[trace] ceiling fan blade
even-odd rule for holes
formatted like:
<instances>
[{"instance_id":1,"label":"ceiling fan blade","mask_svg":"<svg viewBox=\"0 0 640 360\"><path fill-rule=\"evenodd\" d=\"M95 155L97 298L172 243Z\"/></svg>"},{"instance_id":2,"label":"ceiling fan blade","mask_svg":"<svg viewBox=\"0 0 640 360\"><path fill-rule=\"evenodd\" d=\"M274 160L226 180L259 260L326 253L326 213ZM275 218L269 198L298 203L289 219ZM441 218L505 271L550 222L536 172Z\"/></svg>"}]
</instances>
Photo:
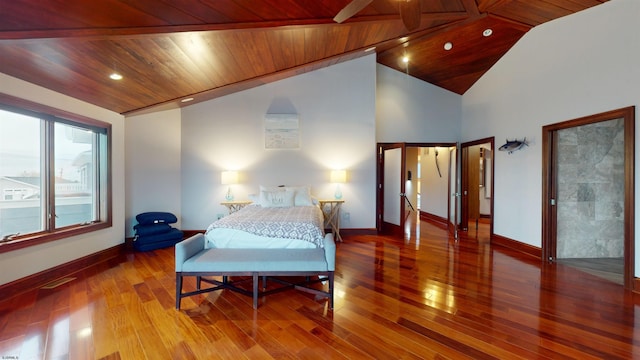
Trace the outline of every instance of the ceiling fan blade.
<instances>
[{"instance_id":1,"label":"ceiling fan blade","mask_svg":"<svg viewBox=\"0 0 640 360\"><path fill-rule=\"evenodd\" d=\"M421 18L421 0L399 0L400 11L400 15L403 22L407 30L411 31L416 29L420 26Z\"/></svg>"},{"instance_id":2,"label":"ceiling fan blade","mask_svg":"<svg viewBox=\"0 0 640 360\"><path fill-rule=\"evenodd\" d=\"M343 8L333 19L336 23L341 23L346 20L353 16L359 12L372 2L374 0L353 0Z\"/></svg>"}]
</instances>

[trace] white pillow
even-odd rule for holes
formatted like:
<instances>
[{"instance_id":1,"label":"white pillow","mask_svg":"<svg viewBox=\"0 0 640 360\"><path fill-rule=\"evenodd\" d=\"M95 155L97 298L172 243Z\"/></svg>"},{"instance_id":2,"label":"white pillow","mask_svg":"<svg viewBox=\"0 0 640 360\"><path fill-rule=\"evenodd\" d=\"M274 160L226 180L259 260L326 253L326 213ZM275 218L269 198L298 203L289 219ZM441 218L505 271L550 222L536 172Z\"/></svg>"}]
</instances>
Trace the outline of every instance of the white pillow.
<instances>
[{"instance_id":1,"label":"white pillow","mask_svg":"<svg viewBox=\"0 0 640 360\"><path fill-rule=\"evenodd\" d=\"M290 207L294 206L294 201L295 191L281 191L260 191L260 203L262 207Z\"/></svg>"},{"instance_id":2,"label":"white pillow","mask_svg":"<svg viewBox=\"0 0 640 360\"><path fill-rule=\"evenodd\" d=\"M259 188L260 191L284 191L286 187L282 186L268 186L260 185Z\"/></svg>"},{"instance_id":3,"label":"white pillow","mask_svg":"<svg viewBox=\"0 0 640 360\"><path fill-rule=\"evenodd\" d=\"M276 192L281 191L290 191L295 193L294 200L294 206L313 206L314 204L310 194L310 188L307 186L268 186L260 185L260 191Z\"/></svg>"},{"instance_id":4,"label":"white pillow","mask_svg":"<svg viewBox=\"0 0 640 360\"><path fill-rule=\"evenodd\" d=\"M294 204L296 206L314 206L311 198L310 191L309 187L305 186L299 186L297 187L286 187L287 190L291 190L295 191Z\"/></svg>"}]
</instances>

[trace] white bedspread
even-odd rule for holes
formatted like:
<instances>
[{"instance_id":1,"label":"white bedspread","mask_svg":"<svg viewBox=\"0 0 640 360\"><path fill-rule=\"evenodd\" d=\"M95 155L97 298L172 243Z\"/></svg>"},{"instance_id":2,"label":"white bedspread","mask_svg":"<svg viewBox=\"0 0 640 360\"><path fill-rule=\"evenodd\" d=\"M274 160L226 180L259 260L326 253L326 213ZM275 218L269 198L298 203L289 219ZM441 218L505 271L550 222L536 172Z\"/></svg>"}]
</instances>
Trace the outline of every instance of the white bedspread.
<instances>
[{"instance_id":1,"label":"white bedspread","mask_svg":"<svg viewBox=\"0 0 640 360\"><path fill-rule=\"evenodd\" d=\"M323 247L324 229L324 220L322 212L318 206L282 207L284 208L272 207L264 208L258 205L250 205L211 224L207 229L205 236L208 247L225 248L310 248Z\"/></svg>"}]
</instances>

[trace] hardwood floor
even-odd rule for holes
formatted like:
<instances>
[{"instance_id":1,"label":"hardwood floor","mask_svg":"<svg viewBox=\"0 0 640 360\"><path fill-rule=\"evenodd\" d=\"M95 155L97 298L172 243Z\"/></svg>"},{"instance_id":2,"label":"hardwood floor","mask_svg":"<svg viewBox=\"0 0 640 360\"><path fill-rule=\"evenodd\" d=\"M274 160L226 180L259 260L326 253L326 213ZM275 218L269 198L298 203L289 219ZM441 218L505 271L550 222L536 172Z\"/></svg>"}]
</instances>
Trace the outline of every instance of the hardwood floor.
<instances>
[{"instance_id":1,"label":"hardwood floor","mask_svg":"<svg viewBox=\"0 0 640 360\"><path fill-rule=\"evenodd\" d=\"M568 258L566 259L556 259L557 262L566 266L570 266L591 274L622 285L624 284L624 258Z\"/></svg>"},{"instance_id":2,"label":"hardwood floor","mask_svg":"<svg viewBox=\"0 0 640 360\"><path fill-rule=\"evenodd\" d=\"M304 292L289 290L261 299L259 310L252 309L250 297L227 291L183 299L182 311L175 310L173 248L144 253L132 253L72 275L73 279L54 288L35 290L0 303L0 358L5 359L207 359L223 358L386 359L412 358L491 359L623 359L640 358L640 331L636 331L636 320L640 328L640 312L636 313L640 299L617 284L563 265L543 265L540 261L506 249L490 246L486 238L472 232L455 242L442 227L422 222L402 239L379 236L344 236L344 242L338 244L337 259L335 310L328 310L327 301Z\"/></svg>"}]
</instances>

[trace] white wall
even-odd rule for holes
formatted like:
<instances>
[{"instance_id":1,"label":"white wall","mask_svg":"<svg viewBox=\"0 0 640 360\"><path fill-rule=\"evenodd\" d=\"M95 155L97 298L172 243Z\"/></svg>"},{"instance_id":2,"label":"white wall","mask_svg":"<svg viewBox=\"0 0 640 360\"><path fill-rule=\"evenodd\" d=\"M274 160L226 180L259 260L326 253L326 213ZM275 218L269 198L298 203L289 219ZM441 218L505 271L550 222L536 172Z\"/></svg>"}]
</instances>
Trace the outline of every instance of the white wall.
<instances>
[{"instance_id":1,"label":"white wall","mask_svg":"<svg viewBox=\"0 0 640 360\"><path fill-rule=\"evenodd\" d=\"M422 174L421 175L422 188L421 193L421 211L447 219L448 219L449 193L449 178L450 156L450 149L442 147L430 147L428 148L422 148L421 163ZM451 169L452 177L455 177L455 169ZM437 160L440 170L440 174L436 165ZM436 150L439 153L436 160Z\"/></svg>"},{"instance_id":2,"label":"white wall","mask_svg":"<svg viewBox=\"0 0 640 360\"><path fill-rule=\"evenodd\" d=\"M462 97L462 140L467 141L496 135L496 147L502 145L502 140L526 137L530 142L529 146L510 155L499 151L495 153L494 224L496 233L537 247L541 247L541 166L542 162L541 135L542 126L593 114L638 104L640 100L640 43L637 39L640 29L640 0L615 0L536 27L528 33ZM640 255L636 253L636 276L640 275ZM640 212L636 211L636 223L640 223ZM636 164L640 160L636 153Z\"/></svg>"},{"instance_id":3,"label":"white wall","mask_svg":"<svg viewBox=\"0 0 640 360\"><path fill-rule=\"evenodd\" d=\"M124 242L124 129L123 116L107 110L43 88L0 73L0 92L105 122L112 124L112 183L113 227L90 233L54 241L39 245L0 254L0 262L2 266L0 273L0 284L4 284L68 262L115 246Z\"/></svg>"},{"instance_id":4,"label":"white wall","mask_svg":"<svg viewBox=\"0 0 640 360\"><path fill-rule=\"evenodd\" d=\"M126 184L126 209L125 228L126 236L134 236L133 226L137 223L134 216L142 212L155 211L171 212L176 215L179 221L171 226L181 229L181 173L180 166L181 154L181 113L179 109L175 109L149 114L127 117L125 121L125 142L127 156L125 160Z\"/></svg>"},{"instance_id":5,"label":"white wall","mask_svg":"<svg viewBox=\"0 0 640 360\"><path fill-rule=\"evenodd\" d=\"M491 215L491 175L491 169L492 165L491 158L491 145L492 144L488 143L478 145L478 146L487 150L487 157L484 162L485 170L485 182L484 186L480 188L479 195L479 213L482 215ZM482 172L479 176L483 176ZM489 197L486 196L489 195Z\"/></svg>"},{"instance_id":6,"label":"white wall","mask_svg":"<svg viewBox=\"0 0 640 360\"><path fill-rule=\"evenodd\" d=\"M248 194L257 193L260 185L311 185L313 195L322 198L333 198L335 186L328 181L331 169L347 169L347 183L341 185L344 201L343 212L350 212L350 221L342 221L342 228L375 228L375 99L376 71L375 54L364 57L188 107L182 109L182 157L181 161L182 179L182 227L189 230L205 229L219 214L228 212L221 204L228 187L220 184L220 173L225 170L239 170L241 184L231 187L236 200L247 199ZM264 114L295 113L299 116L300 148L294 150L264 149Z\"/></svg>"},{"instance_id":7,"label":"white wall","mask_svg":"<svg viewBox=\"0 0 640 360\"><path fill-rule=\"evenodd\" d=\"M405 174L406 179L405 184L405 195L408 200L409 201L405 201L405 211L411 210L411 205L417 213L419 204L418 203L418 159L420 148L416 147L406 147L406 153L405 166L407 173L409 170L412 174L412 179L408 181L408 174ZM412 214L416 214L415 212Z\"/></svg>"},{"instance_id":8,"label":"white wall","mask_svg":"<svg viewBox=\"0 0 640 360\"><path fill-rule=\"evenodd\" d=\"M377 64L376 102L376 142L457 142L460 137L462 96L435 86L383 65Z\"/></svg>"},{"instance_id":9,"label":"white wall","mask_svg":"<svg viewBox=\"0 0 640 360\"><path fill-rule=\"evenodd\" d=\"M377 64L376 103L376 141L385 143L400 142L433 143L449 143L459 141L460 136L462 96L438 87L383 65ZM422 197L421 210L447 218L447 205L441 206L441 197L448 198L446 182L434 187L437 182L425 182L424 177L421 189L422 194L427 195ZM387 208L388 204L395 204L395 201L385 201L385 221L397 223L395 212ZM441 167L444 178L448 167L448 160L439 156L441 166L446 163L447 169ZM422 167L423 176L430 169ZM444 183L444 191L441 195L435 193L441 190ZM388 186L385 186L385 192L389 192Z\"/></svg>"}]
</instances>

